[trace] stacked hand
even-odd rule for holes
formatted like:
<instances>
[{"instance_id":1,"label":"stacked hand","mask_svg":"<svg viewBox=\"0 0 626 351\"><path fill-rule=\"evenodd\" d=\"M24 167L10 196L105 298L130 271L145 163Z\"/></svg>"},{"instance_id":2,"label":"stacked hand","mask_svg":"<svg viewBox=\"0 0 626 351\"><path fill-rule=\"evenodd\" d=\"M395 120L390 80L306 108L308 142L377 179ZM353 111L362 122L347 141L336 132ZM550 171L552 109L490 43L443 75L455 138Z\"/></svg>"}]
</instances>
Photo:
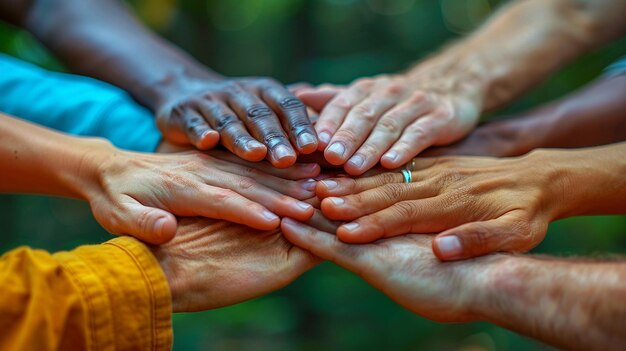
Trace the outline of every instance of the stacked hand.
<instances>
[{"instance_id":1,"label":"stacked hand","mask_svg":"<svg viewBox=\"0 0 626 351\"><path fill-rule=\"evenodd\" d=\"M267 158L272 165L283 168L293 165L298 154L307 154L316 150L318 146L317 136L311 124L304 105L280 83L268 78L214 79L187 79L184 85L175 87L167 97L167 101L161 101L157 113L158 124L166 139L177 144L191 144L199 149L204 150L214 147L219 141L231 152L248 161L259 161Z\"/></svg>"},{"instance_id":2,"label":"stacked hand","mask_svg":"<svg viewBox=\"0 0 626 351\"><path fill-rule=\"evenodd\" d=\"M321 86L317 89L300 89L296 94L305 104L322 111L315 127L320 139L320 149L324 150L325 158L334 165L344 165L346 172L352 175L360 175L380 162L386 168L398 168L431 145L445 145L462 138L476 125L481 109L481 92L471 84L472 80L455 80L443 75L438 75L435 70L424 69L410 74L390 76L386 75L371 78L359 79L347 87Z\"/></svg>"},{"instance_id":3,"label":"stacked hand","mask_svg":"<svg viewBox=\"0 0 626 351\"><path fill-rule=\"evenodd\" d=\"M368 243L384 238L410 233L439 233L433 244L433 248L439 259L452 260L473 257L499 251L524 252L537 245L544 237L548 223L559 217L559 207L565 182L560 178L558 154L544 151L530 154L522 158L502 159L470 157L419 158L414 161L415 168L412 174L413 183L403 183L403 177L399 172L382 174L361 179L341 178L325 179L318 183L317 194L322 198L321 209L324 215L333 220L348 222L340 226L337 231L338 239L348 243Z\"/></svg>"},{"instance_id":4,"label":"stacked hand","mask_svg":"<svg viewBox=\"0 0 626 351\"><path fill-rule=\"evenodd\" d=\"M374 243L361 245L352 245L340 242L334 234L328 233L289 219L283 219L281 227L286 238L294 244L309 251L319 257L333 262L356 273L373 286L381 290L396 302L415 313L433 320L455 322L470 321L481 317L485 303L488 299L485 289L491 278L492 267L507 258L498 254L467 262L443 263L434 256L431 249L432 235L408 235L396 238L380 240Z\"/></svg>"},{"instance_id":5,"label":"stacked hand","mask_svg":"<svg viewBox=\"0 0 626 351\"><path fill-rule=\"evenodd\" d=\"M96 170L85 170L95 178L87 195L95 217L104 228L115 234L129 234L150 243L162 243L171 239L176 231L176 216L199 216L224 220L245 225L262 230L276 229L280 221L279 216L287 216L305 221L313 215L313 207L304 201L314 195L315 180L311 179L319 174L319 166L312 164L300 164L284 169L273 168L269 163L250 163L228 153L215 151L209 154L194 151L168 155L139 154L120 151L107 146L87 155L85 164L96 165Z\"/></svg>"},{"instance_id":6,"label":"stacked hand","mask_svg":"<svg viewBox=\"0 0 626 351\"><path fill-rule=\"evenodd\" d=\"M276 230L264 232L249 229L243 226L221 221L188 218L181 220L176 236L168 243L153 247L152 251L162 267L171 289L173 308L174 312L193 311L217 308L234 304L269 293L286 285L303 273L317 264L320 260L308 252L292 245Z\"/></svg>"}]
</instances>

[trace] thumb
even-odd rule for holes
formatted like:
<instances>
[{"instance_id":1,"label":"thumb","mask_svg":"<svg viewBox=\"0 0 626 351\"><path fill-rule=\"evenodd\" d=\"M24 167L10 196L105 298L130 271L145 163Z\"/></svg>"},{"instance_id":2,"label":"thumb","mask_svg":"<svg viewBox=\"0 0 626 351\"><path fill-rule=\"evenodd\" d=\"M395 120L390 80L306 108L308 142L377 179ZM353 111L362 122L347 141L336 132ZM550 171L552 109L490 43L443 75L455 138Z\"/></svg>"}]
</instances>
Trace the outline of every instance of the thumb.
<instances>
[{"instance_id":1,"label":"thumb","mask_svg":"<svg viewBox=\"0 0 626 351\"><path fill-rule=\"evenodd\" d=\"M525 252L537 244L534 234L528 221L519 221L509 217L504 216L497 219L487 221L468 223L455 228L450 229L438 235L432 243L432 248L436 256L441 260L445 261L465 259L484 255L497 252Z\"/></svg>"},{"instance_id":2,"label":"thumb","mask_svg":"<svg viewBox=\"0 0 626 351\"><path fill-rule=\"evenodd\" d=\"M174 215L164 210L145 206L133 200L130 202L119 204L115 210L107 216L96 216L96 218L102 226L113 234L124 235L130 235L147 243L154 244L162 244L168 242L174 237L177 227L177 221Z\"/></svg>"},{"instance_id":3,"label":"thumb","mask_svg":"<svg viewBox=\"0 0 626 351\"><path fill-rule=\"evenodd\" d=\"M319 113L325 107L327 103L339 93L342 89L331 87L333 88L329 88L313 89L304 89L296 93L296 97L300 99L303 103Z\"/></svg>"}]
</instances>

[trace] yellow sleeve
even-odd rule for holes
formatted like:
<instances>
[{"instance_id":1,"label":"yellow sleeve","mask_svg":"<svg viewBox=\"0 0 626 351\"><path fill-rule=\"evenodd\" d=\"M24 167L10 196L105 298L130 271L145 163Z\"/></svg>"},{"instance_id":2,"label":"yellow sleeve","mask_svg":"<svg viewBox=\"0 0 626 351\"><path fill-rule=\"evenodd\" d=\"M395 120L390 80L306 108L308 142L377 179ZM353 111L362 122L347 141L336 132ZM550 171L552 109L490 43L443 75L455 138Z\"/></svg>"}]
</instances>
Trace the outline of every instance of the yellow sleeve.
<instances>
[{"instance_id":1,"label":"yellow sleeve","mask_svg":"<svg viewBox=\"0 0 626 351\"><path fill-rule=\"evenodd\" d=\"M170 350L172 341L170 292L165 277L158 263L147 247L131 237L120 237L100 245L82 246L72 251L53 254L23 247L9 252L0 257L0 350L147 350Z\"/></svg>"}]
</instances>

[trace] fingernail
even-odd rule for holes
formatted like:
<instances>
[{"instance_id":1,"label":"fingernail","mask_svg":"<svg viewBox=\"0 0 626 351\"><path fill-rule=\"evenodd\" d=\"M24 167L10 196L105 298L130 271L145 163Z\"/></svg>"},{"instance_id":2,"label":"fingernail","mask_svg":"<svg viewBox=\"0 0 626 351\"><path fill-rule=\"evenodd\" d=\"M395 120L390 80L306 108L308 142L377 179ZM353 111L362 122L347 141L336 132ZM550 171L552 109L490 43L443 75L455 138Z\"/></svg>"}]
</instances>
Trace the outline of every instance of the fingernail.
<instances>
[{"instance_id":1,"label":"fingernail","mask_svg":"<svg viewBox=\"0 0 626 351\"><path fill-rule=\"evenodd\" d=\"M319 134L319 140L326 144L330 141L331 137L331 135L327 132L323 132Z\"/></svg>"},{"instance_id":2,"label":"fingernail","mask_svg":"<svg viewBox=\"0 0 626 351\"><path fill-rule=\"evenodd\" d=\"M384 155L384 157L391 161L395 161L398 157L399 154L395 151L390 151Z\"/></svg>"},{"instance_id":3,"label":"fingernail","mask_svg":"<svg viewBox=\"0 0 626 351\"><path fill-rule=\"evenodd\" d=\"M305 146L310 145L316 143L316 139L312 134L308 133L303 133L299 135L298 140L298 145L300 148L304 148Z\"/></svg>"},{"instance_id":4,"label":"fingernail","mask_svg":"<svg viewBox=\"0 0 626 351\"><path fill-rule=\"evenodd\" d=\"M338 185L338 183L336 181L327 179L328 180L322 180L321 183L329 190L331 190L337 187Z\"/></svg>"},{"instance_id":5,"label":"fingernail","mask_svg":"<svg viewBox=\"0 0 626 351\"><path fill-rule=\"evenodd\" d=\"M361 168L365 160L365 158L361 155L354 155L349 161L350 164L357 168Z\"/></svg>"},{"instance_id":6,"label":"fingernail","mask_svg":"<svg viewBox=\"0 0 626 351\"><path fill-rule=\"evenodd\" d=\"M345 201L343 198L333 197L328 197L330 198L326 198L330 201L335 205L342 205L346 202Z\"/></svg>"},{"instance_id":7,"label":"fingernail","mask_svg":"<svg viewBox=\"0 0 626 351\"><path fill-rule=\"evenodd\" d=\"M449 235L451 236L447 236L441 237L436 239L436 243L439 250L442 255L451 258L460 256L462 253L462 248L460 240L454 235Z\"/></svg>"},{"instance_id":8,"label":"fingernail","mask_svg":"<svg viewBox=\"0 0 626 351\"><path fill-rule=\"evenodd\" d=\"M346 150L344 145L338 142L334 142L328 149L328 151L333 153L341 157L343 157L344 154Z\"/></svg>"},{"instance_id":9,"label":"fingernail","mask_svg":"<svg viewBox=\"0 0 626 351\"><path fill-rule=\"evenodd\" d=\"M278 160L287 157L295 156L291 150L286 146L282 144L280 144L273 151L275 159Z\"/></svg>"},{"instance_id":10,"label":"fingernail","mask_svg":"<svg viewBox=\"0 0 626 351\"><path fill-rule=\"evenodd\" d=\"M350 223L348 223L343 225L342 227L348 231L353 231L357 229L360 225L358 223L354 222Z\"/></svg>"},{"instance_id":11,"label":"fingernail","mask_svg":"<svg viewBox=\"0 0 626 351\"><path fill-rule=\"evenodd\" d=\"M280 218L273 213L267 210L263 210L261 215L270 221L272 221L277 219Z\"/></svg>"},{"instance_id":12,"label":"fingernail","mask_svg":"<svg viewBox=\"0 0 626 351\"><path fill-rule=\"evenodd\" d=\"M316 184L317 182L313 179L309 179L301 183L301 187L305 190L311 192L312 192L315 190Z\"/></svg>"},{"instance_id":13,"label":"fingernail","mask_svg":"<svg viewBox=\"0 0 626 351\"><path fill-rule=\"evenodd\" d=\"M298 201L296 204L298 207L304 210L309 210L312 206L309 204L304 202Z\"/></svg>"},{"instance_id":14,"label":"fingernail","mask_svg":"<svg viewBox=\"0 0 626 351\"><path fill-rule=\"evenodd\" d=\"M154 224L154 232L158 235L162 234L163 228L167 220L165 217L160 217L162 218L157 219Z\"/></svg>"}]
</instances>

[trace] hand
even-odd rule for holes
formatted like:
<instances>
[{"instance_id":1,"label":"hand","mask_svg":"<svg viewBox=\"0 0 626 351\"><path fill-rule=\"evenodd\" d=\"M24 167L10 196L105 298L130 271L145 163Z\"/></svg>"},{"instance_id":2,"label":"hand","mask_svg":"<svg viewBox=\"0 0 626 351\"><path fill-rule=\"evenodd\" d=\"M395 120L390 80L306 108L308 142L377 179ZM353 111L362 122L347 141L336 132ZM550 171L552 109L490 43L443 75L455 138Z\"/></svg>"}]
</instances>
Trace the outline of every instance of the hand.
<instances>
[{"instance_id":1,"label":"hand","mask_svg":"<svg viewBox=\"0 0 626 351\"><path fill-rule=\"evenodd\" d=\"M477 310L490 295L485 293L485 286L493 266L504 259L504 255L496 255L463 262L443 263L434 256L431 249L432 235L410 235L389 239L384 239L372 244L360 245L351 245L340 242L335 235L315 229L289 219L283 219L281 226L284 236L292 243L323 259L329 260L359 275L370 284L382 291L399 304L415 313L430 319L445 322L461 322L477 319L484 311Z\"/></svg>"},{"instance_id":2,"label":"hand","mask_svg":"<svg viewBox=\"0 0 626 351\"><path fill-rule=\"evenodd\" d=\"M340 178L326 179L319 182L316 190L319 197L323 199L321 206L323 214L330 219L350 222L339 227L336 234L341 240L350 243L367 243L386 237L409 233L440 233L435 240L433 247L437 256L443 260L454 260L478 256L498 251L523 252L535 247L544 237L549 223L560 216L564 187L568 177L567 166L561 167L561 162L569 161L558 152L540 151L519 158L503 159L468 157L419 158L415 160L415 170L412 174L413 183L404 185L401 173L388 173L361 179Z\"/></svg>"},{"instance_id":3,"label":"hand","mask_svg":"<svg viewBox=\"0 0 626 351\"><path fill-rule=\"evenodd\" d=\"M268 230L277 228L280 221L278 216L288 216L307 221L313 214L314 208L303 200L312 198L316 181L311 178L319 174L319 167L313 164L303 165L299 164L286 169L277 169L266 163L248 163L226 152L213 151L211 156L195 151L177 154L159 155L124 152L109 147L86 158L86 164L97 165L95 170L89 171L97 178L87 197L95 217L102 226L114 234L128 234L150 243L162 243L171 239L176 230L176 216L200 216L225 220L246 225L257 229Z\"/></svg>"},{"instance_id":4,"label":"hand","mask_svg":"<svg viewBox=\"0 0 626 351\"><path fill-rule=\"evenodd\" d=\"M187 218L181 219L178 231L173 240L164 245L152 247L153 253L162 266L171 290L173 309L176 312L206 310L231 305L260 296L281 288L318 263L319 259L285 240L278 230L267 232L255 231L239 225L219 221Z\"/></svg>"},{"instance_id":5,"label":"hand","mask_svg":"<svg viewBox=\"0 0 626 351\"><path fill-rule=\"evenodd\" d=\"M352 175L360 175L379 162L386 168L398 168L425 149L433 145L446 145L463 137L476 125L481 109L481 102L477 90L473 89L470 82L456 83L445 77L420 74L386 75L371 78L359 79L346 88L328 86L315 90L300 90L297 95L307 105L318 107L325 105L315 126L320 139L320 146L329 162L336 165L344 165L345 171Z\"/></svg>"},{"instance_id":6,"label":"hand","mask_svg":"<svg viewBox=\"0 0 626 351\"><path fill-rule=\"evenodd\" d=\"M439 147L432 147L424 151L420 156L423 157L452 156L457 155L480 156L505 157L517 156L525 154L533 149L533 134L527 133L523 125L524 119L515 119L492 122L482 125L473 130L463 139L451 145Z\"/></svg>"},{"instance_id":7,"label":"hand","mask_svg":"<svg viewBox=\"0 0 626 351\"><path fill-rule=\"evenodd\" d=\"M239 79L209 80L188 81L184 86L172 90L157 112L158 125L167 140L181 144L193 144L197 149L205 150L214 147L219 141L231 152L248 161L259 161L266 158L276 167L287 167L294 164L298 153L306 154L315 151L318 145L317 136L310 122L304 105L280 83L268 78L243 78Z\"/></svg>"}]
</instances>

